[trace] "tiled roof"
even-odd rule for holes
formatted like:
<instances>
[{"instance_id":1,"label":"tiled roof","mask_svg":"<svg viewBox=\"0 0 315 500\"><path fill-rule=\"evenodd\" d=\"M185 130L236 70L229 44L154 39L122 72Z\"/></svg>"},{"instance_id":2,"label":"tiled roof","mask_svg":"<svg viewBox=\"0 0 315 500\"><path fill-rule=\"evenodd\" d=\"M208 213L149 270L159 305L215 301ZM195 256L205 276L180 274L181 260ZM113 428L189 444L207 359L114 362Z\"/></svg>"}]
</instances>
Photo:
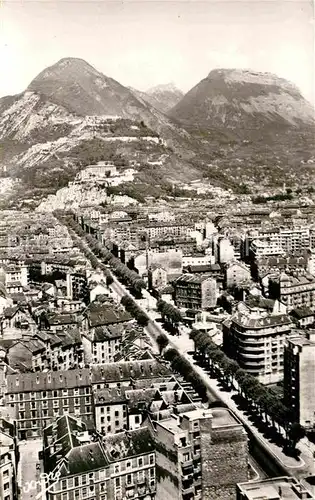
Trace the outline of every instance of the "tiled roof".
<instances>
[{"instance_id":1,"label":"tiled roof","mask_svg":"<svg viewBox=\"0 0 315 500\"><path fill-rule=\"evenodd\" d=\"M315 316L315 313L310 308L306 307L300 307L302 308L297 308L291 311L291 314L295 317L299 319Z\"/></svg>"},{"instance_id":2,"label":"tiled roof","mask_svg":"<svg viewBox=\"0 0 315 500\"><path fill-rule=\"evenodd\" d=\"M160 377L164 377L171 374L170 370L156 360L144 360L142 361L137 361L113 363L109 363L102 365L94 365L92 368L92 383L97 383L105 380L106 382L128 380L131 378L135 380L144 379L151 379Z\"/></svg>"},{"instance_id":3,"label":"tiled roof","mask_svg":"<svg viewBox=\"0 0 315 500\"><path fill-rule=\"evenodd\" d=\"M5 309L4 309L3 313L5 318L9 318L9 319L14 317L14 315L18 312L19 308L18 306L13 306L15 307L9 307Z\"/></svg>"},{"instance_id":4,"label":"tiled roof","mask_svg":"<svg viewBox=\"0 0 315 500\"><path fill-rule=\"evenodd\" d=\"M21 376L19 374L7 376L7 393L32 392L70 388L82 387L103 382L113 382L133 379L137 381L143 379L155 379L172 375L170 370L160 363L155 360L148 360L113 363L108 363L101 365L93 365L90 370L86 368L82 369L65 370L46 372L31 373Z\"/></svg>"},{"instance_id":5,"label":"tiled roof","mask_svg":"<svg viewBox=\"0 0 315 500\"><path fill-rule=\"evenodd\" d=\"M125 458L154 452L155 446L153 439L147 427L139 429L106 436L103 441L104 450L109 461L113 462Z\"/></svg>"},{"instance_id":6,"label":"tiled roof","mask_svg":"<svg viewBox=\"0 0 315 500\"><path fill-rule=\"evenodd\" d=\"M70 388L89 386L91 382L90 373L90 369L76 369L74 370L68 370L32 373L25 374L22 376L18 374L14 375L9 375L7 378L7 392L9 393L32 392Z\"/></svg>"},{"instance_id":7,"label":"tiled roof","mask_svg":"<svg viewBox=\"0 0 315 500\"><path fill-rule=\"evenodd\" d=\"M259 329L279 326L286 325L290 325L292 320L286 315L269 315L265 317L257 317L259 318L249 316L238 312L232 317L232 321L242 327L250 329Z\"/></svg>"},{"instance_id":8,"label":"tiled roof","mask_svg":"<svg viewBox=\"0 0 315 500\"><path fill-rule=\"evenodd\" d=\"M132 320L132 316L122 307L117 307L110 305L99 305L96 307L91 305L86 311L85 313L88 319L90 327L94 327L113 324L117 323L126 322Z\"/></svg>"}]
</instances>

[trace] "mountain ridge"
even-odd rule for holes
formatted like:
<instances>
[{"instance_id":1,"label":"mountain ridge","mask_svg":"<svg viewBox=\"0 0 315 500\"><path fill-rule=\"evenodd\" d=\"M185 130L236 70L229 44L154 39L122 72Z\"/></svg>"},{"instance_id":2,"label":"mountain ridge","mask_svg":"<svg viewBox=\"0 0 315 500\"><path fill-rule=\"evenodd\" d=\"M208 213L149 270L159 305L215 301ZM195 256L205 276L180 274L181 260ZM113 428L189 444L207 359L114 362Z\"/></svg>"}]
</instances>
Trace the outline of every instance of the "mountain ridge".
<instances>
[{"instance_id":1,"label":"mountain ridge","mask_svg":"<svg viewBox=\"0 0 315 500\"><path fill-rule=\"evenodd\" d=\"M247 132L275 126L287 128L314 125L314 109L302 95L298 88L290 82L271 73L262 73L249 70L229 69L215 69L190 90L168 114L182 126L188 126L189 130L193 126L202 127L206 129L214 128L235 130Z\"/></svg>"}]
</instances>

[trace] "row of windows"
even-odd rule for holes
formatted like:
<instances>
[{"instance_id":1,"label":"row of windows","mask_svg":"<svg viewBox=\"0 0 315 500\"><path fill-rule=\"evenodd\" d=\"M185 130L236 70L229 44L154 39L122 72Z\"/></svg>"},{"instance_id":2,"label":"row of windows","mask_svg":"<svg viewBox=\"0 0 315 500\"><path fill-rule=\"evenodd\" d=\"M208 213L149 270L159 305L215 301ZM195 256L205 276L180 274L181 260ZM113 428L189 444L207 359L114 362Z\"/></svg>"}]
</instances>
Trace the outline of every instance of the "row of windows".
<instances>
[{"instance_id":1,"label":"row of windows","mask_svg":"<svg viewBox=\"0 0 315 500\"><path fill-rule=\"evenodd\" d=\"M54 408L60 405L67 406L69 405L69 401L74 403L74 406L78 406L82 404L83 403L90 404L91 402L91 397L89 396L84 397L86 398L81 397L81 398L64 399L62 400L61 398L55 399L52 400ZM48 408L48 401L46 400L44 401L31 401L30 403L30 407L31 409L35 409L39 407L44 408ZM25 402L20 402L19 405L19 409L22 410L26 408ZM29 407L29 405L26 406Z\"/></svg>"},{"instance_id":2,"label":"row of windows","mask_svg":"<svg viewBox=\"0 0 315 500\"><path fill-rule=\"evenodd\" d=\"M68 389L48 391L41 391L28 393L10 394L8 399L11 401L18 400L22 401L26 401L34 399L45 399L55 397L69 396L72 397L78 395L86 394L90 394L90 387L85 387L80 393L80 388L76 388L72 389L73 393L71 394Z\"/></svg>"}]
</instances>

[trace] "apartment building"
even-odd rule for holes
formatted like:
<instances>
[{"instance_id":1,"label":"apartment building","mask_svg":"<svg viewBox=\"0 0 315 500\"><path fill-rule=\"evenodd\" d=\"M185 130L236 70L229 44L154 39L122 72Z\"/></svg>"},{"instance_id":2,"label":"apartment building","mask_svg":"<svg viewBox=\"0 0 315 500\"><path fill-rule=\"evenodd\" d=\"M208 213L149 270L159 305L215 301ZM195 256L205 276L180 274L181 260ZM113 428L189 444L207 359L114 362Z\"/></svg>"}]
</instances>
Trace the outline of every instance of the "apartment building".
<instances>
[{"instance_id":1,"label":"apartment building","mask_svg":"<svg viewBox=\"0 0 315 500\"><path fill-rule=\"evenodd\" d=\"M314 500L315 498L305 487L303 484L293 477L277 477L275 478L252 481L237 484L237 489L236 500L310 500Z\"/></svg>"},{"instance_id":2,"label":"apartment building","mask_svg":"<svg viewBox=\"0 0 315 500\"><path fill-rule=\"evenodd\" d=\"M242 263L236 261L232 261L226 265L225 272L225 284L226 288L232 288L239 285L251 282L251 273L249 267Z\"/></svg>"},{"instance_id":3,"label":"apartment building","mask_svg":"<svg viewBox=\"0 0 315 500\"><path fill-rule=\"evenodd\" d=\"M20 265L16 264L2 264L0 267L0 281L4 283L6 287L11 285L15 285L16 283L20 283L22 287L26 287L28 284L28 271L27 267L24 263Z\"/></svg>"},{"instance_id":4,"label":"apartment building","mask_svg":"<svg viewBox=\"0 0 315 500\"><path fill-rule=\"evenodd\" d=\"M149 386L135 382L132 387L119 387L97 390L94 386L93 391L93 399L95 414L96 429L102 434L116 433L127 429L132 430L136 429L140 427L146 415L170 409L174 412L185 406L190 406L195 409L200 402L193 401L176 380L174 381L166 381L152 382Z\"/></svg>"},{"instance_id":5,"label":"apartment building","mask_svg":"<svg viewBox=\"0 0 315 500\"><path fill-rule=\"evenodd\" d=\"M157 477L156 490L157 498L162 498L166 500L188 500L193 499L234 500L236 483L242 478L245 482L248 478L248 459L247 436L243 427L227 409L219 408L214 408L210 410L198 409L156 420L148 419L148 424L155 442L156 452L156 465Z\"/></svg>"},{"instance_id":6,"label":"apartment building","mask_svg":"<svg viewBox=\"0 0 315 500\"><path fill-rule=\"evenodd\" d=\"M114 325L102 326L98 326L89 331L83 333L82 337L82 341L84 352L84 359L86 364L91 364L89 363L97 364L114 362L116 356L119 352L120 346L124 333L124 327L120 324Z\"/></svg>"},{"instance_id":7,"label":"apartment building","mask_svg":"<svg viewBox=\"0 0 315 500\"><path fill-rule=\"evenodd\" d=\"M171 235L175 237L184 237L189 236L194 230L194 223L180 222L151 222L145 226L145 230L149 238L152 239L167 235Z\"/></svg>"},{"instance_id":8,"label":"apartment building","mask_svg":"<svg viewBox=\"0 0 315 500\"><path fill-rule=\"evenodd\" d=\"M217 284L215 279L208 275L203 275L183 274L172 282L174 290L174 298L176 306L180 308L193 309L206 309L216 306L217 298Z\"/></svg>"},{"instance_id":9,"label":"apartment building","mask_svg":"<svg viewBox=\"0 0 315 500\"><path fill-rule=\"evenodd\" d=\"M67 273L66 277L67 289L67 297L74 301L82 300L87 303L89 296L87 280L86 272L76 273Z\"/></svg>"},{"instance_id":10,"label":"apartment building","mask_svg":"<svg viewBox=\"0 0 315 500\"><path fill-rule=\"evenodd\" d=\"M16 489L16 463L15 444L13 436L13 425L3 425L0 419L0 498L3 500L15 500L17 492Z\"/></svg>"},{"instance_id":11,"label":"apartment building","mask_svg":"<svg viewBox=\"0 0 315 500\"><path fill-rule=\"evenodd\" d=\"M150 500L155 498L156 486L154 442L148 429L144 428L133 431L119 433L102 439L95 434L89 434L81 421L69 416L64 416L44 430L44 471L52 477L58 473L58 480L49 487L48 500L66 499L73 500L83 500L88 498L92 500L116 500L144 498Z\"/></svg>"},{"instance_id":12,"label":"apartment building","mask_svg":"<svg viewBox=\"0 0 315 500\"><path fill-rule=\"evenodd\" d=\"M287 254L290 255L302 255L311 246L310 227L274 227L272 228L265 228L249 232L246 239L246 243L253 260L260 257L274 256Z\"/></svg>"},{"instance_id":13,"label":"apartment building","mask_svg":"<svg viewBox=\"0 0 315 500\"><path fill-rule=\"evenodd\" d=\"M290 272L283 272L279 275L269 280L269 297L279 300L286 305L288 311L298 308L306 307L315 310L315 277L304 271L292 271Z\"/></svg>"},{"instance_id":14,"label":"apartment building","mask_svg":"<svg viewBox=\"0 0 315 500\"><path fill-rule=\"evenodd\" d=\"M284 395L285 403L293 412L296 421L306 428L313 428L315 425L315 388L314 384L315 368L315 330L305 335L298 335L289 337L286 342L284 352Z\"/></svg>"},{"instance_id":15,"label":"apartment building","mask_svg":"<svg viewBox=\"0 0 315 500\"><path fill-rule=\"evenodd\" d=\"M230 322L223 324L223 347L226 354L237 361L242 369L257 377L262 384L270 384L279 382L283 379L284 363L284 346L286 339L291 332L292 323L289 317L284 314L274 314L263 311L252 310L244 311L233 314Z\"/></svg>"},{"instance_id":16,"label":"apartment building","mask_svg":"<svg viewBox=\"0 0 315 500\"><path fill-rule=\"evenodd\" d=\"M30 373L7 375L7 392L5 396L5 400L9 407L14 408L16 416L17 436L21 440L39 436L44 428L60 416L67 414L77 415L85 421L93 423L94 417L91 394L91 375L89 369L74 370Z\"/></svg>"}]
</instances>

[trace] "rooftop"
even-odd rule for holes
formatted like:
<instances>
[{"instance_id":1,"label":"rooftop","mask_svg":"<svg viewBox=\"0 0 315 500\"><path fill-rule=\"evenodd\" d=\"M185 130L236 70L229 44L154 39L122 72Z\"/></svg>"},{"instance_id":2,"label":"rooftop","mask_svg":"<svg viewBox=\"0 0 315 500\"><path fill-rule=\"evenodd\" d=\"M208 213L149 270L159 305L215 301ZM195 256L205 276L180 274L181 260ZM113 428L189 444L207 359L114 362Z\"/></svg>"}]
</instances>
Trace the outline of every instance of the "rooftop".
<instances>
[{"instance_id":1,"label":"rooftop","mask_svg":"<svg viewBox=\"0 0 315 500\"><path fill-rule=\"evenodd\" d=\"M306 490L302 484L292 477L277 477L279 478L268 479L257 481L250 481L246 483L237 484L237 490L243 494L244 500L298 500L305 499L314 500L314 497ZM303 497L301 494L303 491Z\"/></svg>"}]
</instances>

